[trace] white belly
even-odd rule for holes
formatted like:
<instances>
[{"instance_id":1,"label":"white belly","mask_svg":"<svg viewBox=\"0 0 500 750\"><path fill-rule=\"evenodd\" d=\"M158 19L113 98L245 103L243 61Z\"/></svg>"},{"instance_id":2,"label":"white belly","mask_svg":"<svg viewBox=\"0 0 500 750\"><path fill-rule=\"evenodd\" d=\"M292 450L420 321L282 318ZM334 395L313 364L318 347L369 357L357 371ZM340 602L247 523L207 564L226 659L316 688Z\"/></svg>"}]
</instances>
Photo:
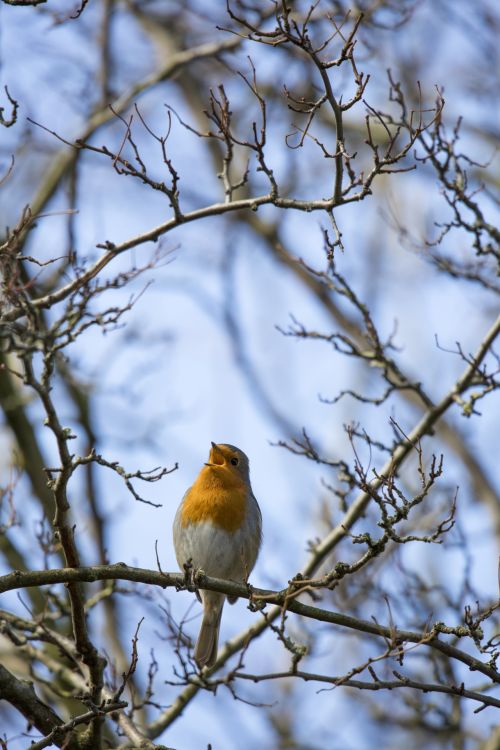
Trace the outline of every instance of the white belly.
<instances>
[{"instance_id":1,"label":"white belly","mask_svg":"<svg viewBox=\"0 0 500 750\"><path fill-rule=\"evenodd\" d=\"M253 521L249 513L241 528L234 532L229 532L214 525L210 522L203 522L182 527L180 521L180 507L175 518L173 532L176 557L181 571L186 562L191 558L194 569L201 569L209 576L239 581L246 580L250 573L255 563L260 545L260 518L256 516Z\"/></svg>"}]
</instances>

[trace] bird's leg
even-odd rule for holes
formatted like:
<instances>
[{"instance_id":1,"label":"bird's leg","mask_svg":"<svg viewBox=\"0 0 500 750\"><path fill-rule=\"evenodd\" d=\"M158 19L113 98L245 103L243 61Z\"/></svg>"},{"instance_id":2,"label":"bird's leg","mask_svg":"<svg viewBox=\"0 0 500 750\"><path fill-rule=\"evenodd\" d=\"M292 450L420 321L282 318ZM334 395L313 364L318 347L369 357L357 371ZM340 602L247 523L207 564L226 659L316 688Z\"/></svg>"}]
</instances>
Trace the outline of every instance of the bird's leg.
<instances>
[{"instance_id":1,"label":"bird's leg","mask_svg":"<svg viewBox=\"0 0 500 750\"><path fill-rule=\"evenodd\" d=\"M199 591L199 586L202 578L206 576L205 572L202 568L193 569L192 578L193 586L197 597L200 602L202 601Z\"/></svg>"},{"instance_id":2,"label":"bird's leg","mask_svg":"<svg viewBox=\"0 0 500 750\"><path fill-rule=\"evenodd\" d=\"M201 597L199 593L199 586L198 582L200 577L205 575L204 571L201 568L195 569L192 562L192 558L190 558L183 564L184 572L184 585L187 590L195 593L197 598L201 602Z\"/></svg>"},{"instance_id":3,"label":"bird's leg","mask_svg":"<svg viewBox=\"0 0 500 750\"><path fill-rule=\"evenodd\" d=\"M193 581L194 571L192 560L190 557L183 565L184 573L184 585L188 591L193 591L195 590Z\"/></svg>"}]
</instances>

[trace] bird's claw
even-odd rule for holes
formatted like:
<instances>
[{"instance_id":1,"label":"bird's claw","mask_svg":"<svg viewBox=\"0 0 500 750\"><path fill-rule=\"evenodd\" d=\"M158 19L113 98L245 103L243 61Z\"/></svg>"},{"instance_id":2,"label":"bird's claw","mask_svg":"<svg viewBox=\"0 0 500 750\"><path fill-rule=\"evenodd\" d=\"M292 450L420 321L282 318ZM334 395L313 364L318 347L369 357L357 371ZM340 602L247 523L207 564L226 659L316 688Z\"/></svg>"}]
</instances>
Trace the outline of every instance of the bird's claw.
<instances>
[{"instance_id":1,"label":"bird's claw","mask_svg":"<svg viewBox=\"0 0 500 750\"><path fill-rule=\"evenodd\" d=\"M199 590L200 579L206 575L204 571L200 568L195 569L191 558L183 564L184 572L184 583L185 589L196 594L199 601L201 601Z\"/></svg>"}]
</instances>

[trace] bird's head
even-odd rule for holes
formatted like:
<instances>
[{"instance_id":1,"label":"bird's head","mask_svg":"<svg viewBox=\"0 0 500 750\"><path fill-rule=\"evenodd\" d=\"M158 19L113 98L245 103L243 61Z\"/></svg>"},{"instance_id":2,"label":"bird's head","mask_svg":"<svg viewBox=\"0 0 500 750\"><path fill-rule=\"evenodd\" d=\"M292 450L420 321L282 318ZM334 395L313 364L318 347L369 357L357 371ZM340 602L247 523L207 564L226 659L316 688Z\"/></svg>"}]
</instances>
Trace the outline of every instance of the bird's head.
<instances>
[{"instance_id":1,"label":"bird's head","mask_svg":"<svg viewBox=\"0 0 500 750\"><path fill-rule=\"evenodd\" d=\"M205 465L216 470L220 470L229 471L233 477L237 477L249 483L249 460L244 452L232 445L228 444L217 444L212 442L208 461Z\"/></svg>"}]
</instances>

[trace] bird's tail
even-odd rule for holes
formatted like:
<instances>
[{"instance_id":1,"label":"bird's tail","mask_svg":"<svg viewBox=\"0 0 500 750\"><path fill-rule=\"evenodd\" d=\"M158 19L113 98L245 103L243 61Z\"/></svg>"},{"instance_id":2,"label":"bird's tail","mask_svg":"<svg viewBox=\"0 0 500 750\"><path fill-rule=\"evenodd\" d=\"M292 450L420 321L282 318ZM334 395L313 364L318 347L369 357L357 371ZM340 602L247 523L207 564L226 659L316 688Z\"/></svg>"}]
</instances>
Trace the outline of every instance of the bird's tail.
<instances>
[{"instance_id":1,"label":"bird's tail","mask_svg":"<svg viewBox=\"0 0 500 750\"><path fill-rule=\"evenodd\" d=\"M215 662L217 657L219 632L222 611L225 597L221 594L206 591L202 592L203 606L203 618L194 653L195 660L199 668L212 666Z\"/></svg>"}]
</instances>

